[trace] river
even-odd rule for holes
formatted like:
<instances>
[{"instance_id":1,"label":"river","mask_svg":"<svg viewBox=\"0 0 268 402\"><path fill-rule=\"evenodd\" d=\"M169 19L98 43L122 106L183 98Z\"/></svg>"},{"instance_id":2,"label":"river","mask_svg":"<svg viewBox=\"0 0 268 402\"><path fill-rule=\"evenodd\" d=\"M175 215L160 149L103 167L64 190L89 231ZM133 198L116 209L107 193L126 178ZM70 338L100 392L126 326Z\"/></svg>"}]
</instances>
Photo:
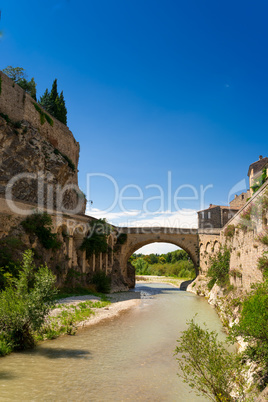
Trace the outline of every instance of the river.
<instances>
[{"instance_id":1,"label":"river","mask_svg":"<svg viewBox=\"0 0 268 402\"><path fill-rule=\"evenodd\" d=\"M34 350L13 354L1 359L0 376L0 401L133 401L161 401L200 402L208 400L194 394L190 389L177 375L177 361L173 355L180 332L186 328L186 322L197 313L196 321L201 324L205 321L209 329L218 330L220 339L224 338L220 321L216 313L205 299L164 284L138 284L134 290L142 292L143 297L139 306L132 309L113 319L79 331L75 336L64 336L52 341L43 342Z\"/></svg>"}]
</instances>

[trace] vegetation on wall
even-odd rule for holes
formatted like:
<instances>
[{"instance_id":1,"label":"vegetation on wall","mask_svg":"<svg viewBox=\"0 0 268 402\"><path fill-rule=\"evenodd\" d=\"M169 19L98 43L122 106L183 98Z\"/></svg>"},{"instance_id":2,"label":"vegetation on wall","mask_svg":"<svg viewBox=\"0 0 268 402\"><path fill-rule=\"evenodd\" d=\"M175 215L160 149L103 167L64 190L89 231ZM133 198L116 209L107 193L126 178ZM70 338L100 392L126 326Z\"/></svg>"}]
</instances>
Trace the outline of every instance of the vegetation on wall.
<instances>
[{"instance_id":1,"label":"vegetation on wall","mask_svg":"<svg viewBox=\"0 0 268 402\"><path fill-rule=\"evenodd\" d=\"M227 237L232 238L234 236L235 232L235 227L236 229L235 225L231 224L227 226L224 231L224 235Z\"/></svg>"},{"instance_id":2,"label":"vegetation on wall","mask_svg":"<svg viewBox=\"0 0 268 402\"><path fill-rule=\"evenodd\" d=\"M66 161L73 172L75 172L76 168L75 170L75 166L74 164L68 156L62 153L56 148L55 147L54 152L57 155L61 155Z\"/></svg>"},{"instance_id":3,"label":"vegetation on wall","mask_svg":"<svg viewBox=\"0 0 268 402\"><path fill-rule=\"evenodd\" d=\"M212 279L208 282L208 289L212 289L213 285L216 283L220 286L224 287L229 284L230 259L230 250L229 250L225 247L221 248L219 252L214 256L210 258L210 265L208 269L207 276Z\"/></svg>"},{"instance_id":4,"label":"vegetation on wall","mask_svg":"<svg viewBox=\"0 0 268 402\"><path fill-rule=\"evenodd\" d=\"M152 275L169 276L183 278L188 278L193 279L196 275L194 265L189 256L184 250L176 250L176 251L165 254L160 255L154 254L147 255L137 254L132 255L129 260L134 267L137 275Z\"/></svg>"},{"instance_id":5,"label":"vegetation on wall","mask_svg":"<svg viewBox=\"0 0 268 402\"><path fill-rule=\"evenodd\" d=\"M0 294L0 355L5 355L14 350L18 350L27 349L33 347L35 343L34 336L35 332L38 331L43 324L46 316L53 302L54 295L56 294L55 283L55 278L50 270L45 266L40 266L38 270L33 263L33 253L30 249L24 253L18 280L14 279L12 283L4 290Z\"/></svg>"},{"instance_id":6,"label":"vegetation on wall","mask_svg":"<svg viewBox=\"0 0 268 402\"><path fill-rule=\"evenodd\" d=\"M106 253L110 250L110 246L107 243L107 238L111 231L111 227L110 226L105 219L101 219L94 221L90 222L90 228L89 235L83 239L82 245L81 245L79 250L86 251L86 258L89 259L93 254L98 255L101 253Z\"/></svg>"},{"instance_id":7,"label":"vegetation on wall","mask_svg":"<svg viewBox=\"0 0 268 402\"><path fill-rule=\"evenodd\" d=\"M51 125L49 126L53 126L54 124L53 119L51 119L51 117L44 112L43 111L36 103L33 103L33 104L35 108L38 112L40 115L40 122L42 126L45 122L46 121Z\"/></svg>"},{"instance_id":8,"label":"vegetation on wall","mask_svg":"<svg viewBox=\"0 0 268 402\"><path fill-rule=\"evenodd\" d=\"M35 213L28 216L25 220L21 222L21 224L27 233L36 235L44 248L49 249L55 250L60 248L61 244L57 239L57 235L54 233L52 233L52 221L51 216L46 213Z\"/></svg>"},{"instance_id":9,"label":"vegetation on wall","mask_svg":"<svg viewBox=\"0 0 268 402\"><path fill-rule=\"evenodd\" d=\"M0 96L2 92L2 78L0 74Z\"/></svg>"},{"instance_id":10,"label":"vegetation on wall","mask_svg":"<svg viewBox=\"0 0 268 402\"><path fill-rule=\"evenodd\" d=\"M252 191L253 189L253 194L259 190L259 189L267 179L267 169L265 168L263 168L262 173L262 175L256 179L253 185L254 186L251 186Z\"/></svg>"},{"instance_id":11,"label":"vegetation on wall","mask_svg":"<svg viewBox=\"0 0 268 402\"><path fill-rule=\"evenodd\" d=\"M32 78L29 82L26 78L27 76L24 69L20 67L16 67L8 66L7 68L3 69L3 72L17 84L28 93L29 93L31 97L35 100L36 100L36 84L34 78Z\"/></svg>"},{"instance_id":12,"label":"vegetation on wall","mask_svg":"<svg viewBox=\"0 0 268 402\"><path fill-rule=\"evenodd\" d=\"M50 91L49 93L47 88L45 92L40 98L39 103L39 104L53 116L66 125L67 123L67 111L63 94L63 90L60 94L58 94L57 85L57 79L55 79L52 85L51 93Z\"/></svg>"}]
</instances>

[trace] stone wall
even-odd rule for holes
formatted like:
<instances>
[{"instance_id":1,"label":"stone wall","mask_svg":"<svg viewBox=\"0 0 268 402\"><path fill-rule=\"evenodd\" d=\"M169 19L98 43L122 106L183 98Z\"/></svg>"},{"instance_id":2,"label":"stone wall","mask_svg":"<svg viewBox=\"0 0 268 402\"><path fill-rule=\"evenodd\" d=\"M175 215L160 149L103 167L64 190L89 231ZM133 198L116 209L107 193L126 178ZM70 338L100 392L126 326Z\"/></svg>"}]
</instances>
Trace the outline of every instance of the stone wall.
<instances>
[{"instance_id":1,"label":"stone wall","mask_svg":"<svg viewBox=\"0 0 268 402\"><path fill-rule=\"evenodd\" d=\"M268 251L268 246L261 242L260 237L263 233L267 233L268 228L267 223L268 215L267 208L265 213L256 213L252 208L258 204L261 198L265 197L265 193L268 200L268 182L265 182L264 184L229 222L222 229L218 229L218 234L214 230L210 230L199 231L200 263L200 273L205 276L209 265L209 261L219 250L220 246L226 246L231 250L230 261L230 283L243 291L249 291L253 283L262 281L262 273L257 267L259 258L263 255L263 252ZM252 209L250 217L250 225L248 226L248 220L243 219L243 215ZM226 237L227 228L232 229Z\"/></svg>"},{"instance_id":2,"label":"stone wall","mask_svg":"<svg viewBox=\"0 0 268 402\"><path fill-rule=\"evenodd\" d=\"M42 136L46 139L56 148L61 152L69 157L77 169L79 155L79 144L75 139L69 128L52 116L50 116L54 123L53 127L46 121L41 125L39 112L35 109L34 104L35 102L32 97L3 73L0 71L1 82L0 99L0 112L7 115L12 121L21 121L23 120L28 122L38 130ZM44 112L49 115L45 110Z\"/></svg>"}]
</instances>

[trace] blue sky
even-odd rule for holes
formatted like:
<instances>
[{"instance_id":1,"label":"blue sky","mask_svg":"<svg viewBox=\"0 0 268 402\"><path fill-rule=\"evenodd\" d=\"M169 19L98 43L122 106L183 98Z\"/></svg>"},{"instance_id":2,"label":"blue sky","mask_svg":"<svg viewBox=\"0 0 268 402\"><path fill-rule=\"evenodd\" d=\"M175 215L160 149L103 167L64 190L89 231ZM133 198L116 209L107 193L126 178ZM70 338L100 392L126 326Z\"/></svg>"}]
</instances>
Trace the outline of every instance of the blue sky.
<instances>
[{"instance_id":1,"label":"blue sky","mask_svg":"<svg viewBox=\"0 0 268 402\"><path fill-rule=\"evenodd\" d=\"M38 96L42 95L46 88L50 89L54 78L58 78L58 88L64 92L68 114L68 125L80 143L79 185L93 202L89 209L90 214L103 217L116 224L146 224L186 226L196 225L196 211L211 204L227 204L232 192L238 192L248 186L247 173L249 164L257 160L260 154L267 156L268 57L267 50L268 27L267 23L268 5L267 0L241 1L189 0L185 1L141 0L132 1L106 0L91 1L67 0L37 2L30 0L26 1L0 1L1 11L0 70L9 65L24 67L29 78L34 77L37 83ZM201 201L202 187L210 186ZM114 182L117 186L121 203L116 198ZM91 174L90 184L87 189L87 174ZM177 202L173 200L177 190ZM112 180L99 174L111 176ZM127 196L135 199L125 200Z\"/></svg>"}]
</instances>

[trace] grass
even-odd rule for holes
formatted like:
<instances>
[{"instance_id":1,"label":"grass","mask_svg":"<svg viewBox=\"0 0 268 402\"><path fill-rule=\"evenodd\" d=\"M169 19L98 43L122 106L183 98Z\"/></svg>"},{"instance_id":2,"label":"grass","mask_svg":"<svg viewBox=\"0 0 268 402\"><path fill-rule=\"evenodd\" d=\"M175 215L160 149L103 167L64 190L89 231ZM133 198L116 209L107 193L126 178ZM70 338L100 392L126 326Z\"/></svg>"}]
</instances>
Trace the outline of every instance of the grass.
<instances>
[{"instance_id":1,"label":"grass","mask_svg":"<svg viewBox=\"0 0 268 402\"><path fill-rule=\"evenodd\" d=\"M35 339L38 341L42 340L53 339L65 334L73 335L77 332L77 323L84 321L90 317L95 314L94 309L103 308L111 303L108 301L92 301L88 300L88 301L78 303L77 305L57 304L54 308L59 308L62 310L56 315L47 317L46 322L38 333L36 333Z\"/></svg>"},{"instance_id":2,"label":"grass","mask_svg":"<svg viewBox=\"0 0 268 402\"><path fill-rule=\"evenodd\" d=\"M66 287L59 289L59 290L56 296L55 295L55 300L63 299L68 297L79 296L88 295L92 295L100 297L102 301L107 301L107 298L105 294L96 292L93 288L87 288L81 287L71 288Z\"/></svg>"}]
</instances>

